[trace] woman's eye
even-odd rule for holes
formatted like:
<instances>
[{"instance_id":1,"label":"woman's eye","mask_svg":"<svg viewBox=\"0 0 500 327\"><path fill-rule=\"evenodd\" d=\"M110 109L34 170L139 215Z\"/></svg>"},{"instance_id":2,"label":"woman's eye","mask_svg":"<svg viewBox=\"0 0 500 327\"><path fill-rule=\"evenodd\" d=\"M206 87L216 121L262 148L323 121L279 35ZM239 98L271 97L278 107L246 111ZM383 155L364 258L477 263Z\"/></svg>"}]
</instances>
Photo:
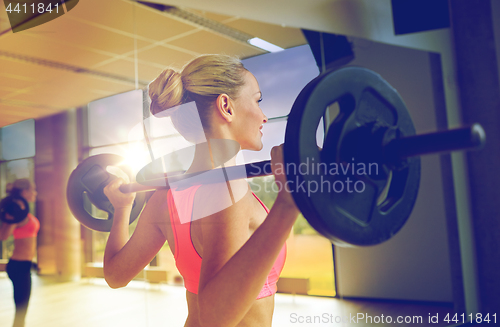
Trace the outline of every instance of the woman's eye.
<instances>
[{"instance_id":1,"label":"woman's eye","mask_svg":"<svg viewBox=\"0 0 500 327\"><path fill-rule=\"evenodd\" d=\"M260 103L263 99L261 98L256 102Z\"/></svg>"}]
</instances>

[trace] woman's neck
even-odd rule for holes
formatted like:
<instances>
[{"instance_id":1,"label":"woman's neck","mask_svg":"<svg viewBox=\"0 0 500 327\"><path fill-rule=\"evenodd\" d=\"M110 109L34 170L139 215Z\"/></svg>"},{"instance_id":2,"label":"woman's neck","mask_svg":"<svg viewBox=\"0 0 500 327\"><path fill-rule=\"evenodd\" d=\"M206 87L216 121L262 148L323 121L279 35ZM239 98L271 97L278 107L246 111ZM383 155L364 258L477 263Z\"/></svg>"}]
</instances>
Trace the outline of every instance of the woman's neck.
<instances>
[{"instance_id":1,"label":"woman's neck","mask_svg":"<svg viewBox=\"0 0 500 327\"><path fill-rule=\"evenodd\" d=\"M240 146L239 143L233 140L223 139L208 139L207 142L198 144L195 147L195 152L192 164L186 173L192 173L210 170L216 168L236 165L236 156L240 150Z\"/></svg>"}]
</instances>

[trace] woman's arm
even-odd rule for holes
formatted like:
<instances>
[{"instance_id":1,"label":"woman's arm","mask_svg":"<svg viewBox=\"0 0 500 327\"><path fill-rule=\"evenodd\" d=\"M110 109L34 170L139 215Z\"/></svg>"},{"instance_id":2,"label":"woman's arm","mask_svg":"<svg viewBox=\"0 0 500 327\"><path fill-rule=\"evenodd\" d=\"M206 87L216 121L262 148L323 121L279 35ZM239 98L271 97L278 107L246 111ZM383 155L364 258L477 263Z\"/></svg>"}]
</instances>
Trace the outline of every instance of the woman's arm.
<instances>
[{"instance_id":1,"label":"woman's arm","mask_svg":"<svg viewBox=\"0 0 500 327\"><path fill-rule=\"evenodd\" d=\"M253 196L249 195L225 210L206 218L201 221L203 241L203 259L198 293L199 319L204 326L235 326L241 321L256 299L272 267L282 248L299 213L290 194L284 192L280 192L276 201L264 222L254 232L249 239L249 213L255 210ZM281 148L273 149L273 163L282 162ZM286 182L286 177L276 175L276 181Z\"/></svg>"},{"instance_id":2,"label":"woman's arm","mask_svg":"<svg viewBox=\"0 0 500 327\"><path fill-rule=\"evenodd\" d=\"M110 287L117 288L126 286L155 256L166 241L166 237L159 228L159 224L168 220L168 210L164 212L165 195L161 192L156 192L148 202L142 213L132 237L129 240L129 219L132 206L135 195L121 193L118 189L124 180L117 179L109 184L105 189L105 194L109 198L115 209L115 213L113 219L113 223L106 246L104 258L104 274L106 281Z\"/></svg>"},{"instance_id":3,"label":"woman's arm","mask_svg":"<svg viewBox=\"0 0 500 327\"><path fill-rule=\"evenodd\" d=\"M247 241L248 235L248 220L244 216L251 208L240 202L222 213L205 218L202 229L203 233L203 260L198 295L200 322L205 326L235 326L246 314L256 299L279 253L289 234L298 213L294 206L287 203L278 198L266 219Z\"/></svg>"},{"instance_id":4,"label":"woman's arm","mask_svg":"<svg viewBox=\"0 0 500 327\"><path fill-rule=\"evenodd\" d=\"M2 222L0 226L0 241L3 241L8 239L8 238L12 233L15 228L16 228L17 224L10 224L3 222Z\"/></svg>"}]
</instances>

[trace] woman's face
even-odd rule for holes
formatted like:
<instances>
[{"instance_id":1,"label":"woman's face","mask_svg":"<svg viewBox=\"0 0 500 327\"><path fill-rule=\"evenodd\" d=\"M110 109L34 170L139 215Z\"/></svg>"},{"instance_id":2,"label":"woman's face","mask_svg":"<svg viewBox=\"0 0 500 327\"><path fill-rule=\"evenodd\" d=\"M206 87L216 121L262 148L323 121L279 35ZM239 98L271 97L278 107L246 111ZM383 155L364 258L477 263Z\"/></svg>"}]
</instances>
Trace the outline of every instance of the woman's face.
<instances>
[{"instance_id":1,"label":"woman's face","mask_svg":"<svg viewBox=\"0 0 500 327\"><path fill-rule=\"evenodd\" d=\"M37 192L35 187L32 183L30 187L30 188L21 191L21 196L25 198L27 202L35 202L36 200Z\"/></svg>"},{"instance_id":2,"label":"woman's face","mask_svg":"<svg viewBox=\"0 0 500 327\"><path fill-rule=\"evenodd\" d=\"M242 149L245 149L257 151L261 150L263 146L262 141L262 131L261 131L263 124L267 122L267 118L259 107L259 103L262 99L262 94L260 90L259 85L255 77L250 72L245 71L244 75L245 82L240 91L238 97L234 100L235 110L235 121L236 141L238 141Z\"/></svg>"}]
</instances>

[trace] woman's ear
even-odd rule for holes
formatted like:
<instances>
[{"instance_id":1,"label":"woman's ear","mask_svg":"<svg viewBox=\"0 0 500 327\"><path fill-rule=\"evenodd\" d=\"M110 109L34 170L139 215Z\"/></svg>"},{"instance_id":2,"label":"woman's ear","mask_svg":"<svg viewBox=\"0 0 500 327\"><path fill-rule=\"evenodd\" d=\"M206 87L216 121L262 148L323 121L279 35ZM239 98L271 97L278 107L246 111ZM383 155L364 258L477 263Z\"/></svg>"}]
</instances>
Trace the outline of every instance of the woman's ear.
<instances>
[{"instance_id":1,"label":"woman's ear","mask_svg":"<svg viewBox=\"0 0 500 327\"><path fill-rule=\"evenodd\" d=\"M232 122L232 121L234 117L234 108L232 99L226 94L221 94L217 97L216 102L216 106L217 110L221 117L222 118L228 122Z\"/></svg>"}]
</instances>

